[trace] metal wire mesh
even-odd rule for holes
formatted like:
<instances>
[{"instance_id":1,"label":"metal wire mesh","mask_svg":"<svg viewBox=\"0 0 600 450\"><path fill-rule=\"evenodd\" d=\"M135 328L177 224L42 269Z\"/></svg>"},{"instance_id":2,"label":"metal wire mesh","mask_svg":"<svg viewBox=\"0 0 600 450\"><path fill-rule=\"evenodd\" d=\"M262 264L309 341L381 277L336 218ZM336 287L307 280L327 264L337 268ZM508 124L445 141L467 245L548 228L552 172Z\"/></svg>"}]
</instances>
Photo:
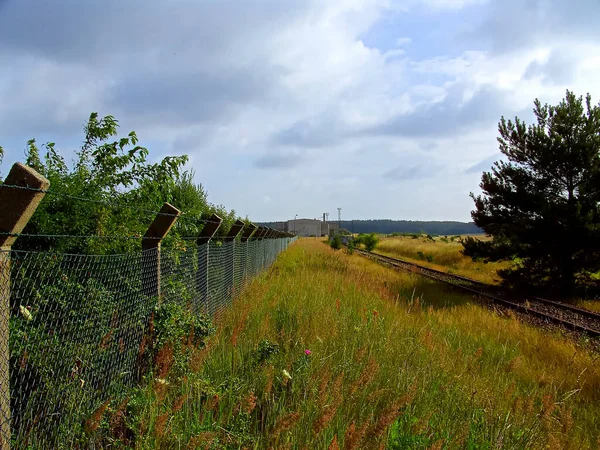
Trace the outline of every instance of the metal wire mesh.
<instances>
[{"instance_id":1,"label":"metal wire mesh","mask_svg":"<svg viewBox=\"0 0 600 450\"><path fill-rule=\"evenodd\" d=\"M270 265L293 239L285 238L242 242L236 241L216 242L170 250L147 250L139 253L109 256L56 254L15 251L0 254L0 297L6 304L0 308L0 376L10 369L10 413L1 401L9 398L6 383L0 384L0 449L9 448L72 448L72 443L86 441L82 424L108 399L119 395L139 380L140 352L148 320L157 302L181 302L192 306L195 312L211 316L229 305L251 277Z\"/></svg>"}]
</instances>

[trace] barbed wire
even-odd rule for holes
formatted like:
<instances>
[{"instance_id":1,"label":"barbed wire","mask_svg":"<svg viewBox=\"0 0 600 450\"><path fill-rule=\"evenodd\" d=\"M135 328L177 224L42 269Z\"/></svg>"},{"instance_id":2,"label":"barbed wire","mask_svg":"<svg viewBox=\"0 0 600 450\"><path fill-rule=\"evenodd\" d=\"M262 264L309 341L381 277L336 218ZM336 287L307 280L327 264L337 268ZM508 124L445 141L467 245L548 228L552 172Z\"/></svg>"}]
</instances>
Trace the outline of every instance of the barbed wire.
<instances>
[{"instance_id":1,"label":"barbed wire","mask_svg":"<svg viewBox=\"0 0 600 450\"><path fill-rule=\"evenodd\" d=\"M117 204L103 200L97 200L61 193L57 193L51 190L47 190L26 186L14 185L0 184L0 188L10 188L30 191L53 195L54 196L103 205L118 209L142 212L156 216L162 216L175 217L179 219L189 220L193 220L198 223L220 223L222 222L206 219L199 219L192 216L187 216L185 211L179 214L167 213L124 205Z\"/></svg>"},{"instance_id":2,"label":"barbed wire","mask_svg":"<svg viewBox=\"0 0 600 450\"><path fill-rule=\"evenodd\" d=\"M166 238L141 236L105 235L82 235L60 234L22 233L0 232L0 236L20 237L31 238L49 238L68 239L72 238L81 239L112 239L116 240L120 239L125 240L156 240L167 239L174 236L172 235L164 237ZM209 236L196 235L198 236L178 236L176 239L188 241L193 241L204 238ZM231 236L212 236L210 240L218 240L226 238L226 237L231 238ZM256 239L254 236L250 239Z\"/></svg>"},{"instance_id":3,"label":"barbed wire","mask_svg":"<svg viewBox=\"0 0 600 450\"><path fill-rule=\"evenodd\" d=\"M0 236L22 237L33 238L69 238L92 239L130 239L153 240L159 240L163 238L157 237L135 236L104 235L81 235L59 234L40 234L22 233L0 232Z\"/></svg>"}]
</instances>

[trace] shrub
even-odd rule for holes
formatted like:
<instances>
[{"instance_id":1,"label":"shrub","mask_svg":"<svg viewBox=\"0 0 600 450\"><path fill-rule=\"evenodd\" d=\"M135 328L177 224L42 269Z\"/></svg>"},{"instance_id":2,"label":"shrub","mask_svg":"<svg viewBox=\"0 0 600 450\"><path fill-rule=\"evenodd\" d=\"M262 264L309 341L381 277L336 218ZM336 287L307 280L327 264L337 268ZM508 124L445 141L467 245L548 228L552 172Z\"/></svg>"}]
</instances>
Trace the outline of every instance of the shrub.
<instances>
[{"instance_id":1,"label":"shrub","mask_svg":"<svg viewBox=\"0 0 600 450\"><path fill-rule=\"evenodd\" d=\"M349 240L348 244L347 245L346 250L347 254L353 254L355 247L355 245L354 240Z\"/></svg>"},{"instance_id":2,"label":"shrub","mask_svg":"<svg viewBox=\"0 0 600 450\"><path fill-rule=\"evenodd\" d=\"M370 252L374 250L376 247L379 241L379 239L376 234L372 233L367 235L366 236L365 234L361 240L362 244L364 244L366 250Z\"/></svg>"},{"instance_id":3,"label":"shrub","mask_svg":"<svg viewBox=\"0 0 600 450\"><path fill-rule=\"evenodd\" d=\"M174 365L180 373L185 370L190 356L190 348L204 348L206 338L216 330L207 316L194 312L190 306L174 302L166 302L155 308L154 314L152 339L153 359L156 366L165 350L172 354Z\"/></svg>"},{"instance_id":4,"label":"shrub","mask_svg":"<svg viewBox=\"0 0 600 450\"><path fill-rule=\"evenodd\" d=\"M339 234L335 234L331 240L330 243L331 248L335 249L333 250L337 250L341 249L342 245L341 237Z\"/></svg>"}]
</instances>

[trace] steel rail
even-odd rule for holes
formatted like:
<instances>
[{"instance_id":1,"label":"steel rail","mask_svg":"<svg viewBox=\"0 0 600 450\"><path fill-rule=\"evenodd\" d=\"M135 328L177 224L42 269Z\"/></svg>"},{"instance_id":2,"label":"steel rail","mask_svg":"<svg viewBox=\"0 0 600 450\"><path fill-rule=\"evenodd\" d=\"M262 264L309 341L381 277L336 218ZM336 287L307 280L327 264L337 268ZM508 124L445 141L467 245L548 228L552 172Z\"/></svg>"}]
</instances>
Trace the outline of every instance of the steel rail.
<instances>
[{"instance_id":1,"label":"steel rail","mask_svg":"<svg viewBox=\"0 0 600 450\"><path fill-rule=\"evenodd\" d=\"M504 298L498 295L510 293L509 291L466 277L445 272L427 267L408 261L362 250L354 249L357 253L388 264L398 268L404 268L434 280L443 282L457 288L489 299L496 303L528 315L536 317L578 332L582 332L594 337L600 337L600 314L589 310L534 296L518 300ZM598 328L592 328L535 308L535 302L543 304L560 311L566 311L582 316L595 322ZM471 284L467 286L463 283Z\"/></svg>"}]
</instances>

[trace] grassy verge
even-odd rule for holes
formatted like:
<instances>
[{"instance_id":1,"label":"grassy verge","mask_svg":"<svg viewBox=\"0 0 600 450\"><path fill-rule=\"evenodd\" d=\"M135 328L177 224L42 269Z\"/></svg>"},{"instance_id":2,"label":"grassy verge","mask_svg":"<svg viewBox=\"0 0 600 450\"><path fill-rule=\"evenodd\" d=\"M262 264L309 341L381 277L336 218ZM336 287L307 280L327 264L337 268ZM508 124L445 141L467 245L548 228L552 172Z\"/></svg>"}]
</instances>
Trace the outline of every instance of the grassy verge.
<instances>
[{"instance_id":1,"label":"grassy verge","mask_svg":"<svg viewBox=\"0 0 600 450\"><path fill-rule=\"evenodd\" d=\"M396 272L357 255L335 252L316 240L301 240L288 249L268 272L257 278L229 310L217 319L218 330L205 348L195 350L187 367L179 368L165 354L161 371L149 385L135 394L125 405L129 438L137 448L359 449L526 448L598 448L600 409L600 373L595 355L582 344L525 325L513 318L500 318L466 298L412 274Z\"/></svg>"}]
</instances>

